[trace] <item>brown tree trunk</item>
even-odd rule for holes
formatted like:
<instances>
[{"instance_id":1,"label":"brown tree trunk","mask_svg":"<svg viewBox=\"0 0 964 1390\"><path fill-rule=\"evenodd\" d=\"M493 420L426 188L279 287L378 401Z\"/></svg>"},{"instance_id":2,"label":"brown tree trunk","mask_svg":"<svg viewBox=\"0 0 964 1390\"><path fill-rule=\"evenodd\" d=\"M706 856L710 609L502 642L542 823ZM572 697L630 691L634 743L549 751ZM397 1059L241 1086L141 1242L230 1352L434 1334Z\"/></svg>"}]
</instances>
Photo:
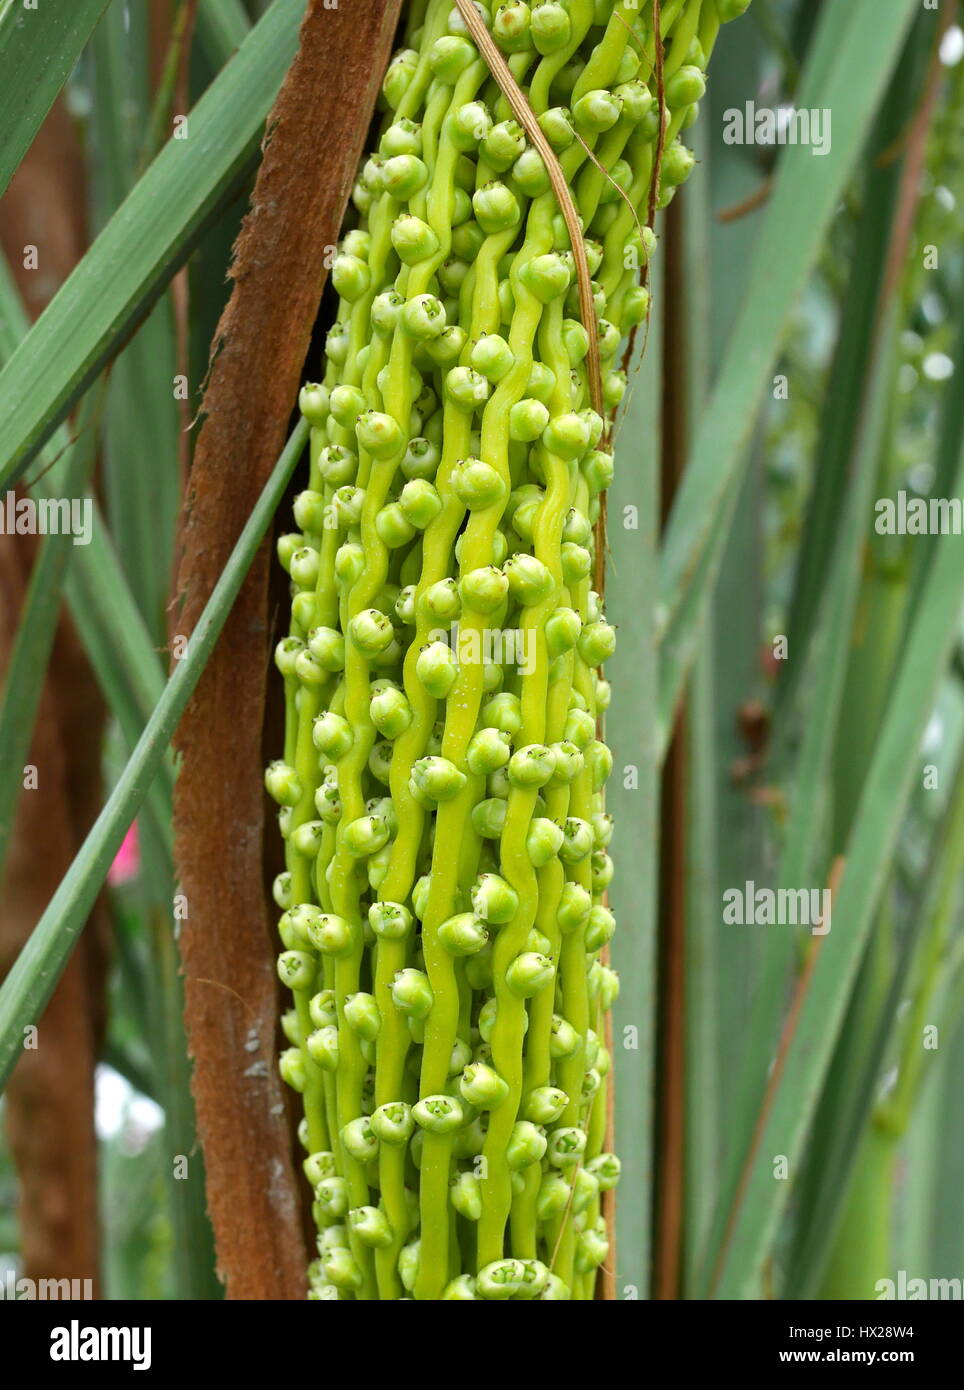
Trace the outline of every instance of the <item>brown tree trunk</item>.
<instances>
[{"instance_id":1,"label":"brown tree trunk","mask_svg":"<svg viewBox=\"0 0 964 1390\"><path fill-rule=\"evenodd\" d=\"M280 999L275 967L274 913L267 910L264 879L265 800L262 785L262 735L269 656L268 547L261 548L176 736L183 763L175 795L176 859L189 914L180 938L199 1133L205 1153L208 1204L217 1241L218 1269L230 1298L303 1298L307 1260L295 1166L277 1062ZM323 288L326 248L336 241L397 20L400 0L375 0L364 6L326 7L322 0L310 0L296 57L270 118L263 162L235 253L233 293L216 335L202 427L189 480L174 632L189 634L283 446Z\"/></svg>"}]
</instances>

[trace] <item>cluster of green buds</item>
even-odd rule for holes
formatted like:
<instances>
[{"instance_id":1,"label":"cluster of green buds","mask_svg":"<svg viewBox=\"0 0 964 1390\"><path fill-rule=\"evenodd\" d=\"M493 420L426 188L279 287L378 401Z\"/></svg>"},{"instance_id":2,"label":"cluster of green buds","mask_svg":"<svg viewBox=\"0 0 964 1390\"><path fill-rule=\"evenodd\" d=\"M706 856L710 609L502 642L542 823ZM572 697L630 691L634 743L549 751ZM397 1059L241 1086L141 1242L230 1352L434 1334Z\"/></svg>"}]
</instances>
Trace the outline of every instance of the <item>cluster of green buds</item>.
<instances>
[{"instance_id":1,"label":"cluster of green buds","mask_svg":"<svg viewBox=\"0 0 964 1390\"><path fill-rule=\"evenodd\" d=\"M627 384L619 352L650 308L642 274L657 241L646 223L655 168L662 168L654 203L665 207L694 164L680 137L695 119L717 30L749 0L663 0L660 36L647 0L517 0L477 10L555 155L578 214L585 254L575 255L549 168L523 128L453 0L411 0L403 45L384 76L381 130L357 177L348 229L330 269L339 309L327 339L324 380L303 387L299 405L310 426L310 480L293 505L297 532L280 537L279 557L291 581L291 630L275 653L286 691L285 755L265 775L286 845L286 869L273 888L280 915L279 977L292 993L281 1073L303 1099L302 1139L319 1241L309 1280L314 1299L592 1299L609 1244L602 1196L618 1182L619 1162L607 1149L607 1013L619 989L607 952L615 921L606 904L612 828L602 797L613 759L598 734L611 694L601 669L615 642L595 587L600 499L614 475L609 426Z\"/></svg>"}]
</instances>

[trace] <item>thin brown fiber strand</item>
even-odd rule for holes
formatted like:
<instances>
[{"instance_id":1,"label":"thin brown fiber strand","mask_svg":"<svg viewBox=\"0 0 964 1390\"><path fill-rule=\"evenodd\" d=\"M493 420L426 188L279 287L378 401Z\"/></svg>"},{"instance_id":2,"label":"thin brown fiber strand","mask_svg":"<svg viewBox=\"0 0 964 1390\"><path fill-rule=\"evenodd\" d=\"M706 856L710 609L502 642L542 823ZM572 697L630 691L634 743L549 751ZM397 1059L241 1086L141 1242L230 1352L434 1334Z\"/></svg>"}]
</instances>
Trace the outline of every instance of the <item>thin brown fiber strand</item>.
<instances>
[{"instance_id":1,"label":"thin brown fiber strand","mask_svg":"<svg viewBox=\"0 0 964 1390\"><path fill-rule=\"evenodd\" d=\"M581 318L589 339L587 362L590 397L593 408L602 418L604 410L598 332L590 275L579 217L572 194L556 155L544 134L532 109L471 0L455 0L460 13L493 76L545 164L569 233L576 268Z\"/></svg>"},{"instance_id":2,"label":"thin brown fiber strand","mask_svg":"<svg viewBox=\"0 0 964 1390\"><path fill-rule=\"evenodd\" d=\"M276 947L263 884L263 844L266 826L261 747L269 657L268 546L261 547L175 739L183 764L175 795L176 859L189 914L181 935L189 1045L195 1063L193 1088L207 1171L207 1197L226 1294L235 1299L303 1298L306 1249L284 1094L276 1066L281 1003L274 963ZM264 156L235 255L232 295L217 331L199 438L189 482L173 631L190 634L284 443L326 275L325 249L336 242L396 26L401 0L327 8L322 0L309 0L298 52L270 117Z\"/></svg>"}]
</instances>

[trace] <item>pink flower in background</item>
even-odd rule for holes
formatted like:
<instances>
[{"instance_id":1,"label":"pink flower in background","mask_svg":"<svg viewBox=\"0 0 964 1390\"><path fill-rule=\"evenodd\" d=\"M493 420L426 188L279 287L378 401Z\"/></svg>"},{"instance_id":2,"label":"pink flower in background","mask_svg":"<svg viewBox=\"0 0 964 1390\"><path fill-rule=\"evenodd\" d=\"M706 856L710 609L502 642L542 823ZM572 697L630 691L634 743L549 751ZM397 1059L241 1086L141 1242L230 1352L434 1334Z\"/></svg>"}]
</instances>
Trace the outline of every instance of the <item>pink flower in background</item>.
<instances>
[{"instance_id":1,"label":"pink flower in background","mask_svg":"<svg viewBox=\"0 0 964 1390\"><path fill-rule=\"evenodd\" d=\"M108 873L108 882L113 886L125 884L135 879L139 874L140 862L137 824L135 820L128 830Z\"/></svg>"}]
</instances>

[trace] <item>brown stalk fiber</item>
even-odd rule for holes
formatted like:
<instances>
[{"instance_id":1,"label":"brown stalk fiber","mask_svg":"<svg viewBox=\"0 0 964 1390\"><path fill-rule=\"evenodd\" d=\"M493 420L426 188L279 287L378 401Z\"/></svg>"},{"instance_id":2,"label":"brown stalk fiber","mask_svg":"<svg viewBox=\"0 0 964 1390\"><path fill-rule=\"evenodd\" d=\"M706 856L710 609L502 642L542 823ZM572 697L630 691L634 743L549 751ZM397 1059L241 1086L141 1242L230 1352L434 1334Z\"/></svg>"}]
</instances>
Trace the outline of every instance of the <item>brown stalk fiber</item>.
<instances>
[{"instance_id":1,"label":"brown stalk fiber","mask_svg":"<svg viewBox=\"0 0 964 1390\"><path fill-rule=\"evenodd\" d=\"M268 548L256 559L179 729L176 744L184 760L175 795L176 858L189 915L181 936L189 1045L195 1063L193 1087L207 1170L207 1197L217 1245L219 1271L231 1298L298 1298L304 1296L306 1255L284 1095L277 1070L277 1021L280 1011L273 924L266 909L262 864L265 812L261 767L266 675L269 669ZM400 0L326 8L323 0L309 0L299 49L271 115L263 160L235 254L232 295L217 332L201 431L190 476L178 586L181 607L173 621L175 631L189 634L283 445L325 279L325 249L336 242L397 21Z\"/></svg>"}]
</instances>

